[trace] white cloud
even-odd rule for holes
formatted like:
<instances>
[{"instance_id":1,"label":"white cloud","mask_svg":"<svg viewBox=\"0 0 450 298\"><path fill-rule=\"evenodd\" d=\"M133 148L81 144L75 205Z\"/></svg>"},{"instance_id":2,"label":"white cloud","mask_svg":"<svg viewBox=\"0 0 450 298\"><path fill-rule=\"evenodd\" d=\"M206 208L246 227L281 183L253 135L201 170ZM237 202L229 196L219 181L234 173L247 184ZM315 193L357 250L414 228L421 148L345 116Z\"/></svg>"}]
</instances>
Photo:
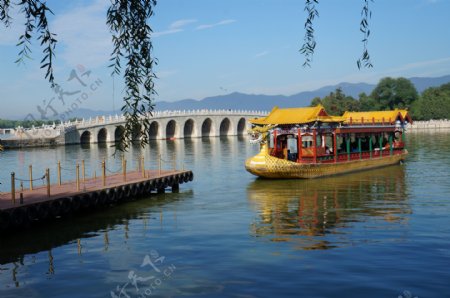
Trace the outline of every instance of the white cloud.
<instances>
[{"instance_id":1,"label":"white cloud","mask_svg":"<svg viewBox=\"0 0 450 298\"><path fill-rule=\"evenodd\" d=\"M173 34L185 31L186 27L191 24L198 22L196 19L181 19L175 21L170 24L166 30L158 31L155 32L151 35L154 37L159 37L161 36ZM236 20L229 19L227 20L223 20L219 22L212 24L207 24L198 26L194 29L198 30L202 30L225 25L230 24L236 22Z\"/></svg>"},{"instance_id":2,"label":"white cloud","mask_svg":"<svg viewBox=\"0 0 450 298\"><path fill-rule=\"evenodd\" d=\"M173 34L184 31L183 29L170 29L166 30L157 32L154 32L152 35L152 37L159 37L161 36Z\"/></svg>"},{"instance_id":3,"label":"white cloud","mask_svg":"<svg viewBox=\"0 0 450 298\"><path fill-rule=\"evenodd\" d=\"M212 24L207 24L201 25L196 28L196 30L200 30L209 29L214 27L226 25L231 24L237 21L233 19L226 19L228 20L223 20L219 22Z\"/></svg>"},{"instance_id":4,"label":"white cloud","mask_svg":"<svg viewBox=\"0 0 450 298\"><path fill-rule=\"evenodd\" d=\"M55 19L50 25L52 30L57 34L60 48L57 56L63 58L68 65L72 66L82 64L89 68L94 68L108 63L112 49L111 35L105 21L105 16L109 3L103 0L97 0L90 5L78 7L64 13L57 14Z\"/></svg>"},{"instance_id":5,"label":"white cloud","mask_svg":"<svg viewBox=\"0 0 450 298\"><path fill-rule=\"evenodd\" d=\"M197 20L193 19L182 19L175 21L170 24L167 30L159 31L160 32L155 32L151 35L154 37L157 37L165 35L173 34L181 32L185 30L184 27L185 27L190 24L197 22Z\"/></svg>"},{"instance_id":6,"label":"white cloud","mask_svg":"<svg viewBox=\"0 0 450 298\"><path fill-rule=\"evenodd\" d=\"M174 21L174 22L170 24L169 29L179 29L188 25L192 23L194 23L198 21L194 19L179 19L181 20Z\"/></svg>"},{"instance_id":7,"label":"white cloud","mask_svg":"<svg viewBox=\"0 0 450 298\"><path fill-rule=\"evenodd\" d=\"M266 50L265 51L258 53L254 56L255 59L260 58L269 54L270 52Z\"/></svg>"}]
</instances>

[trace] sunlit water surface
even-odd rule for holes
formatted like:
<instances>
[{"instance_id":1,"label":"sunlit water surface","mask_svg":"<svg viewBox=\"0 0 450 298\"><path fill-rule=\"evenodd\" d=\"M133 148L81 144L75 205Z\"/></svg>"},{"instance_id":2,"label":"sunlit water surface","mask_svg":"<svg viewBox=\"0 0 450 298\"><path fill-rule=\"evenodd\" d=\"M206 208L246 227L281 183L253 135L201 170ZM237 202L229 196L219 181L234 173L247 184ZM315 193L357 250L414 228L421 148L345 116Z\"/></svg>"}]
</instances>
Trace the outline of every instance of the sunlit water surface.
<instances>
[{"instance_id":1,"label":"sunlit water surface","mask_svg":"<svg viewBox=\"0 0 450 298\"><path fill-rule=\"evenodd\" d=\"M405 164L366 172L308 181L293 180L275 181L257 179L246 172L243 165L246 158L255 154L258 149L244 138L217 138L153 143L145 151L135 146L127 155L129 168L136 168L139 155L144 154L147 167L158 168L157 154L168 160L176 155L178 166L193 170L195 174L194 182L180 185L180 193L166 193L111 208L105 211L64 219L0 239L0 297L170 297L174 296L213 297L409 297L449 297L450 291L450 134L445 133L408 134L409 157ZM54 172L57 160L62 162L64 179L74 179L75 163L85 159L87 175L92 175L100 169L99 162L106 157L110 173L119 169L120 159L113 159L111 148L96 145L86 148L76 146L4 152L0 154L2 169L0 175L1 191L7 191L10 172L15 170L17 177L26 177L31 163L36 177L48 167Z\"/></svg>"}]
</instances>

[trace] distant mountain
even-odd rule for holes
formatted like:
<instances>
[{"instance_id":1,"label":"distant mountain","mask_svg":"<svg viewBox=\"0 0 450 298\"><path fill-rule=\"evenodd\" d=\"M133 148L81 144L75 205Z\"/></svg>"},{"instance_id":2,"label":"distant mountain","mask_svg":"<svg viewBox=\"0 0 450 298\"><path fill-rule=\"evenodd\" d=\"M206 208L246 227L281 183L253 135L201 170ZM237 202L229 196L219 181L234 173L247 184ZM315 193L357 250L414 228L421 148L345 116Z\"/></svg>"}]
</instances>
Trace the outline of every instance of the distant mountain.
<instances>
[{"instance_id":1,"label":"distant mountain","mask_svg":"<svg viewBox=\"0 0 450 298\"><path fill-rule=\"evenodd\" d=\"M416 88L419 93L423 92L426 89L430 87L437 87L443 84L449 83L450 81L450 75L434 78L429 78L413 77L408 79L414 84Z\"/></svg>"},{"instance_id":2,"label":"distant mountain","mask_svg":"<svg viewBox=\"0 0 450 298\"><path fill-rule=\"evenodd\" d=\"M336 90L339 86L345 94L356 97L363 92L370 93L375 86L370 84L362 83L342 83L337 85L323 87L314 91L307 91L288 96L284 95L263 95L247 94L236 92L229 94L204 98L203 100L194 100L190 99L173 102L159 101L155 103L157 110L179 110L202 109L232 109L255 110L271 110L276 105L283 108L305 106L309 105L312 99L318 96L323 97Z\"/></svg>"},{"instance_id":3,"label":"distant mountain","mask_svg":"<svg viewBox=\"0 0 450 298\"><path fill-rule=\"evenodd\" d=\"M313 91L306 91L288 96L284 95L267 95L247 94L236 92L225 95L214 96L205 98L201 100L187 99L174 102L160 101L156 101L155 106L157 110L182 110L205 109L230 109L253 110L264 110L269 111L276 105L282 108L308 106L314 97L323 97L334 91L338 88L341 88L345 94L358 99L360 93L364 92L368 95L374 88L376 84L360 83L348 83L344 82L334 85L326 86ZM450 75L433 78L426 78L414 77L409 79L415 86L419 93L430 87L436 87L446 83L450 82ZM73 117L81 117L86 118L98 116L116 114L111 111L96 111L88 109L80 109L73 113Z\"/></svg>"}]
</instances>

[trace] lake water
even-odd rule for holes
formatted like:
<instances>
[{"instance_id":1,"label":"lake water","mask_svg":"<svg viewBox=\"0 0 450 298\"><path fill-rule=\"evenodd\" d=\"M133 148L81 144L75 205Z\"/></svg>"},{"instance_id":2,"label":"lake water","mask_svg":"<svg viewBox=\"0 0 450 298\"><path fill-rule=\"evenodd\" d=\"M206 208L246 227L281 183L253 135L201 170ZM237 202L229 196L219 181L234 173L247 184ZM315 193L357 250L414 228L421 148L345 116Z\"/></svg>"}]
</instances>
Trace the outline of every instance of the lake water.
<instances>
[{"instance_id":1,"label":"lake water","mask_svg":"<svg viewBox=\"0 0 450 298\"><path fill-rule=\"evenodd\" d=\"M177 156L177 166L195 171L194 181L180 186L180 193L168 193L114 207L102 212L64 219L0 239L0 297L230 297L450 297L450 134L445 133L408 134L409 156L405 164L382 169L316 180L261 180L247 173L244 168L245 159L257 153L258 149L244 138L235 137L154 142L145 151L136 146L128 153L129 167L136 167L138 156L144 153L147 166L157 168L156 155L161 153L165 160ZM54 149L32 149L0 153L2 168L0 175L1 191L7 191L10 172L15 170L17 177L26 177L29 163L33 164L36 178L48 165L54 174L56 160L62 160L64 179L73 179L75 162L85 159L88 176L99 170L99 162L106 157L111 173L117 169L121 161L111 158L112 148L94 146L87 148L76 146L61 147Z\"/></svg>"}]
</instances>

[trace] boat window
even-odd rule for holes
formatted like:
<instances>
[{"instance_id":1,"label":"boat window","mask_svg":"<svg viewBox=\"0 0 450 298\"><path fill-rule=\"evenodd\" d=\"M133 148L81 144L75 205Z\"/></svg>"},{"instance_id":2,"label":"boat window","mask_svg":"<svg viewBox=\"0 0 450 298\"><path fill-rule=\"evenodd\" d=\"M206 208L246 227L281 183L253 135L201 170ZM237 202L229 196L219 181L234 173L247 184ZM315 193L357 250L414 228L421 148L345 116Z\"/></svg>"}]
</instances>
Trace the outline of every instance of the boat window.
<instances>
[{"instance_id":1,"label":"boat window","mask_svg":"<svg viewBox=\"0 0 450 298\"><path fill-rule=\"evenodd\" d=\"M274 148L274 137L273 133L270 133L269 136L269 148Z\"/></svg>"},{"instance_id":2,"label":"boat window","mask_svg":"<svg viewBox=\"0 0 450 298\"><path fill-rule=\"evenodd\" d=\"M290 153L297 153L297 139L295 138L288 138L287 143L287 147Z\"/></svg>"},{"instance_id":3,"label":"boat window","mask_svg":"<svg viewBox=\"0 0 450 298\"><path fill-rule=\"evenodd\" d=\"M303 135L302 138L302 146L303 148L307 148L312 147L313 141L313 137L310 135Z\"/></svg>"}]
</instances>

